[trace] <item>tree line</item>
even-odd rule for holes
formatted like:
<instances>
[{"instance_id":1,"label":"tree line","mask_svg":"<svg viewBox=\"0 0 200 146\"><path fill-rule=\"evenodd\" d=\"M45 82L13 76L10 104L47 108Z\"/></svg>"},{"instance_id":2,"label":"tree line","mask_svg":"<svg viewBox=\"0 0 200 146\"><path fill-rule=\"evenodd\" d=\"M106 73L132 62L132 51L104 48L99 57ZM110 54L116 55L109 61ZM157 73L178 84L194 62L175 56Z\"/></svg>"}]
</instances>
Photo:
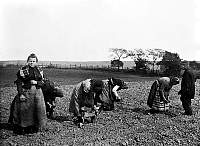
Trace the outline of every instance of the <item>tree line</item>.
<instances>
[{"instance_id":1,"label":"tree line","mask_svg":"<svg viewBox=\"0 0 200 146\"><path fill-rule=\"evenodd\" d=\"M121 48L110 48L109 50L111 53L111 58L114 60L111 60L111 65L119 68L123 66L123 62L122 60L126 58L131 58L135 63L135 70L138 72L145 72L150 71L151 73L155 73L155 66L160 66L162 69L163 70L163 74L168 75L170 75L179 76L181 67L182 65L190 67L193 69L198 70L200 70L200 63L199 63L195 61L188 61L181 59L178 53L174 53L161 49L153 48L155 49L145 49L137 48L130 50L125 49ZM149 65L153 66L152 67L152 69L149 68Z\"/></svg>"}]
</instances>

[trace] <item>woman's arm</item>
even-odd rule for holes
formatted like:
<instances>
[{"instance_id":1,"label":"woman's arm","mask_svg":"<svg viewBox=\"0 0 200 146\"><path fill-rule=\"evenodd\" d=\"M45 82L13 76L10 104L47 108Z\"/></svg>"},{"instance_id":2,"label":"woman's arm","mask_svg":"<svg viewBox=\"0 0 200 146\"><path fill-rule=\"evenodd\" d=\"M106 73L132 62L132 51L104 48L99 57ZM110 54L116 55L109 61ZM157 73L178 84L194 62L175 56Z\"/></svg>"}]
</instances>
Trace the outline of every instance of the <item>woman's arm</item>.
<instances>
[{"instance_id":1,"label":"woman's arm","mask_svg":"<svg viewBox=\"0 0 200 146\"><path fill-rule=\"evenodd\" d=\"M161 84L159 88L159 93L161 98L165 103L169 103L169 101L165 96L164 92L165 84Z\"/></svg>"},{"instance_id":2,"label":"woman's arm","mask_svg":"<svg viewBox=\"0 0 200 146\"><path fill-rule=\"evenodd\" d=\"M37 76L36 80L31 80L31 84L36 85L39 87L43 87L45 83L44 81L45 79L44 74L42 68L38 67L37 68L37 74L38 78Z\"/></svg>"},{"instance_id":3,"label":"woman's arm","mask_svg":"<svg viewBox=\"0 0 200 146\"><path fill-rule=\"evenodd\" d=\"M112 89L112 91L117 98L119 99L119 94L118 96L117 90L121 87L117 85L113 87L115 88Z\"/></svg>"}]
</instances>

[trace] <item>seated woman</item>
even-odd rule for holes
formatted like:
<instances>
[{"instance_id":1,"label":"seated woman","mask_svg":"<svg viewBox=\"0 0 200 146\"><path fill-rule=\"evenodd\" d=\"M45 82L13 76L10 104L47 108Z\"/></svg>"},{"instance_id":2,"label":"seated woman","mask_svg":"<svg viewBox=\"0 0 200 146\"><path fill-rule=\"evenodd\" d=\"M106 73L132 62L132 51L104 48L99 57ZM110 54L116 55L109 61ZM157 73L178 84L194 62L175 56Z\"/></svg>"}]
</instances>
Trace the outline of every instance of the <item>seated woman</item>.
<instances>
[{"instance_id":1,"label":"seated woman","mask_svg":"<svg viewBox=\"0 0 200 146\"><path fill-rule=\"evenodd\" d=\"M173 85L179 84L179 79L176 77L162 77L158 79L152 84L150 92L148 97L147 104L151 109L151 112L155 113L153 112L165 111L169 110L169 102L170 102L168 98L169 94L170 91Z\"/></svg>"}]
</instances>

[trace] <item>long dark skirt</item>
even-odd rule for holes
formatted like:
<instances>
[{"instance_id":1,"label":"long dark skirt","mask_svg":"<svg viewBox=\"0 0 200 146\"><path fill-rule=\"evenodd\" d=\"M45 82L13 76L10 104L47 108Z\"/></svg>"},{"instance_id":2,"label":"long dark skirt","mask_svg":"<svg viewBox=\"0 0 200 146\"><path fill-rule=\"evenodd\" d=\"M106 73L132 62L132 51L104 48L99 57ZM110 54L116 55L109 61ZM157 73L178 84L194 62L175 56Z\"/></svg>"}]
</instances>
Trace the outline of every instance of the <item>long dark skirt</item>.
<instances>
[{"instance_id":1,"label":"long dark skirt","mask_svg":"<svg viewBox=\"0 0 200 146\"><path fill-rule=\"evenodd\" d=\"M12 122L13 124L23 128L28 127L36 127L41 128L45 125L47 121L45 104L43 94L41 89L36 89L35 85L30 88L32 89L25 90L24 94L26 98L24 99L26 100L22 101L21 102L19 94L18 96L17 94L11 106L11 110L10 114L9 122Z\"/></svg>"}]
</instances>

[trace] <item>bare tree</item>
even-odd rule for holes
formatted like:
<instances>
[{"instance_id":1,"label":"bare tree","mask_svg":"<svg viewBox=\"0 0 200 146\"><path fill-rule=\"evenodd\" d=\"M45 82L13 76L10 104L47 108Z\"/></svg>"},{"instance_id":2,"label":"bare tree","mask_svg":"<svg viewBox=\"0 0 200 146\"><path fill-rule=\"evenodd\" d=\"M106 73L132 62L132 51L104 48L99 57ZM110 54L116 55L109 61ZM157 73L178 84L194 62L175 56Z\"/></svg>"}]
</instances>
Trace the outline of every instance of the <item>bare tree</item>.
<instances>
[{"instance_id":1,"label":"bare tree","mask_svg":"<svg viewBox=\"0 0 200 146\"><path fill-rule=\"evenodd\" d=\"M148 52L148 58L149 56L152 61L149 62L153 65L153 74L155 70L155 66L158 60L159 59L163 57L165 53L165 51L161 49L155 49L157 48L153 49L149 49L147 50Z\"/></svg>"},{"instance_id":2,"label":"bare tree","mask_svg":"<svg viewBox=\"0 0 200 146\"><path fill-rule=\"evenodd\" d=\"M110 50L111 53L112 51L111 57L115 60L119 60L120 62L121 58L125 58L127 53L127 50L125 49L113 48L108 49Z\"/></svg>"},{"instance_id":3,"label":"bare tree","mask_svg":"<svg viewBox=\"0 0 200 146\"><path fill-rule=\"evenodd\" d=\"M121 66L123 69L123 61L122 63L121 58L126 58L127 57L126 53L127 55L127 50L125 49L114 48L110 48L110 52L112 52L111 57L114 59L112 60L111 61L111 66L114 66L112 67L117 66L118 67L118 71Z\"/></svg>"},{"instance_id":4,"label":"bare tree","mask_svg":"<svg viewBox=\"0 0 200 146\"><path fill-rule=\"evenodd\" d=\"M144 51L146 50L140 49L142 48L138 49L137 48L132 50L127 51L126 57L129 57L133 59L136 65L136 70L146 70L147 66L147 61L148 63L147 59L147 55L149 55Z\"/></svg>"},{"instance_id":5,"label":"bare tree","mask_svg":"<svg viewBox=\"0 0 200 146\"><path fill-rule=\"evenodd\" d=\"M128 50L126 55L128 56L126 57L130 57L135 61L139 59L145 59L147 57L145 51L144 50L140 48L141 49L136 49L136 48L132 50Z\"/></svg>"}]
</instances>

